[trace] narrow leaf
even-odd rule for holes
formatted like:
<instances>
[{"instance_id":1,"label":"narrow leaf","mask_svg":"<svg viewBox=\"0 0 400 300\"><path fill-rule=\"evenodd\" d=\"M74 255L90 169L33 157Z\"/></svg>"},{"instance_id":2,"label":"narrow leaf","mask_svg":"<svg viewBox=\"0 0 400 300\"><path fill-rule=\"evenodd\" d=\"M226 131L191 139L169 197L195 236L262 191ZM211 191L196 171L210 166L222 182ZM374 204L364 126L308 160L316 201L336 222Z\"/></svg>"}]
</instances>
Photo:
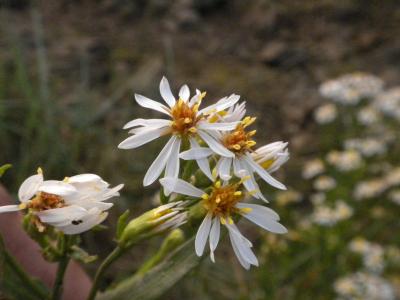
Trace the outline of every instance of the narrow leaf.
<instances>
[{"instance_id":1,"label":"narrow leaf","mask_svg":"<svg viewBox=\"0 0 400 300\"><path fill-rule=\"evenodd\" d=\"M130 211L128 210L126 210L118 219L117 227L116 231L116 235L117 239L119 239L123 231L128 223L128 219Z\"/></svg>"},{"instance_id":2,"label":"narrow leaf","mask_svg":"<svg viewBox=\"0 0 400 300\"><path fill-rule=\"evenodd\" d=\"M2 177L6 171L12 167L12 165L10 164L7 164L0 166L0 177Z\"/></svg>"}]
</instances>

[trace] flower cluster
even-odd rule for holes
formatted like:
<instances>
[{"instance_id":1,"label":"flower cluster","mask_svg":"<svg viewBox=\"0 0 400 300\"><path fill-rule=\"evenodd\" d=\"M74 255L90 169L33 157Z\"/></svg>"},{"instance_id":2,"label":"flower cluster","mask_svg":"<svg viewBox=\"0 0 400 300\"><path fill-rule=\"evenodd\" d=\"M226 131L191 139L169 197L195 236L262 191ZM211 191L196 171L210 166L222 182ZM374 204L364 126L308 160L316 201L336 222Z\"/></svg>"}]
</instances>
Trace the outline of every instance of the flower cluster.
<instances>
[{"instance_id":1,"label":"flower cluster","mask_svg":"<svg viewBox=\"0 0 400 300\"><path fill-rule=\"evenodd\" d=\"M286 229L279 223L279 216L269 208L255 204L245 203L246 193L257 199L266 200L257 182L257 176L274 187L284 190L285 186L270 175L289 159L287 143L277 142L257 148L255 139L256 131L248 128L256 121L255 117L246 116L245 102L238 104L240 97L234 94L219 100L214 104L201 109L201 105L206 93L196 90L194 96L190 97L190 90L186 84L181 87L176 99L165 76L160 83L160 92L165 104L152 100L141 95L135 94L136 102L143 107L154 110L166 115L169 119L135 119L125 124L124 129L130 129L131 136L119 144L119 148L124 149L136 148L163 136L168 136L167 142L147 171L143 181L144 186L152 184L163 174L160 182L167 197L172 193L179 194L188 200L200 202L205 216L197 232L195 243L195 250L200 257L203 253L208 238L212 262L214 259L214 253L220 237L220 225L226 226L235 253L240 263L247 269L252 265L258 265L258 261L251 249L252 243L242 235L235 224L235 220L241 216L267 230L277 233L285 233ZM183 176L184 171L192 165L190 161L195 161L204 176L209 182L208 187L201 189L195 186L200 175L192 169L191 177Z\"/></svg>"},{"instance_id":2,"label":"flower cluster","mask_svg":"<svg viewBox=\"0 0 400 300\"><path fill-rule=\"evenodd\" d=\"M111 198L119 195L119 192L124 186L121 184L109 189L109 184L96 174L83 174L67 177L63 181L53 180L44 180L42 171L39 167L38 173L27 178L22 184L19 189L18 196L21 204L17 205L9 205L0 207L0 212L8 212L22 210L28 210L33 214L35 224L39 231L45 231L46 225L50 225L67 234L78 234L88 230L104 221L108 214L106 211L111 208L113 204L105 201Z\"/></svg>"}]
</instances>

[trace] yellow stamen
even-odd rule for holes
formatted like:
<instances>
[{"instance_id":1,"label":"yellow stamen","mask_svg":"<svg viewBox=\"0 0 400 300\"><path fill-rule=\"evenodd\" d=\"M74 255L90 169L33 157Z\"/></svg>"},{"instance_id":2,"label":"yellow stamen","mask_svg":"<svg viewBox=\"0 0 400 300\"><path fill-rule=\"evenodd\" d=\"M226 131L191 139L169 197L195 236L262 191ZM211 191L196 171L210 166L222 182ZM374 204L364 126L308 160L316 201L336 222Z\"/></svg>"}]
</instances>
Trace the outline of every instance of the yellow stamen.
<instances>
[{"instance_id":1,"label":"yellow stamen","mask_svg":"<svg viewBox=\"0 0 400 300\"><path fill-rule=\"evenodd\" d=\"M188 131L192 133L196 133L197 132L197 128L195 127L191 127L191 129L190 127Z\"/></svg>"},{"instance_id":2,"label":"yellow stamen","mask_svg":"<svg viewBox=\"0 0 400 300\"><path fill-rule=\"evenodd\" d=\"M221 187L221 183L222 182L218 181L214 183L216 184L214 185L216 188L220 188Z\"/></svg>"},{"instance_id":3,"label":"yellow stamen","mask_svg":"<svg viewBox=\"0 0 400 300\"><path fill-rule=\"evenodd\" d=\"M184 119L184 123L186 124L190 124L192 121L192 119L187 117L187 118Z\"/></svg>"},{"instance_id":4,"label":"yellow stamen","mask_svg":"<svg viewBox=\"0 0 400 300\"><path fill-rule=\"evenodd\" d=\"M228 218L229 224L233 225L232 224L234 223L232 218L229 216Z\"/></svg>"},{"instance_id":5,"label":"yellow stamen","mask_svg":"<svg viewBox=\"0 0 400 300\"><path fill-rule=\"evenodd\" d=\"M215 201L217 204L221 202L221 198L219 197L217 197Z\"/></svg>"},{"instance_id":6,"label":"yellow stamen","mask_svg":"<svg viewBox=\"0 0 400 300\"><path fill-rule=\"evenodd\" d=\"M204 194L200 197L205 200L209 199L209 195L205 193L206 194Z\"/></svg>"},{"instance_id":7,"label":"yellow stamen","mask_svg":"<svg viewBox=\"0 0 400 300\"><path fill-rule=\"evenodd\" d=\"M240 210L241 212L246 214L252 211L254 209L250 208L246 207L247 208L241 208Z\"/></svg>"},{"instance_id":8,"label":"yellow stamen","mask_svg":"<svg viewBox=\"0 0 400 300\"><path fill-rule=\"evenodd\" d=\"M236 150L240 150L241 148L242 147L238 144L236 144L231 147L234 148Z\"/></svg>"},{"instance_id":9,"label":"yellow stamen","mask_svg":"<svg viewBox=\"0 0 400 300\"><path fill-rule=\"evenodd\" d=\"M267 160L260 164L264 169L268 169L275 161L274 159L269 159L271 160Z\"/></svg>"},{"instance_id":10,"label":"yellow stamen","mask_svg":"<svg viewBox=\"0 0 400 300\"><path fill-rule=\"evenodd\" d=\"M225 218L221 217L220 216L220 220L221 224L225 225L226 223L226 222Z\"/></svg>"},{"instance_id":11,"label":"yellow stamen","mask_svg":"<svg viewBox=\"0 0 400 300\"><path fill-rule=\"evenodd\" d=\"M248 133L248 134L250 137L255 135L257 131L258 130L253 130Z\"/></svg>"},{"instance_id":12,"label":"yellow stamen","mask_svg":"<svg viewBox=\"0 0 400 300\"><path fill-rule=\"evenodd\" d=\"M238 191L234 192L234 195L237 196L241 196L242 194L242 192L241 191Z\"/></svg>"},{"instance_id":13,"label":"yellow stamen","mask_svg":"<svg viewBox=\"0 0 400 300\"><path fill-rule=\"evenodd\" d=\"M69 177L65 177L63 180L63 182L68 182L69 181Z\"/></svg>"},{"instance_id":14,"label":"yellow stamen","mask_svg":"<svg viewBox=\"0 0 400 300\"><path fill-rule=\"evenodd\" d=\"M242 177L240 181L239 180L239 184L241 184L246 181L252 178L250 177L252 176L248 175L243 177Z\"/></svg>"},{"instance_id":15,"label":"yellow stamen","mask_svg":"<svg viewBox=\"0 0 400 300\"><path fill-rule=\"evenodd\" d=\"M216 179L218 175L217 172L216 168L215 167L212 171L212 176L215 180Z\"/></svg>"},{"instance_id":16,"label":"yellow stamen","mask_svg":"<svg viewBox=\"0 0 400 300\"><path fill-rule=\"evenodd\" d=\"M252 146L256 145L256 142L252 140L251 141L247 141L246 144L248 147L252 147Z\"/></svg>"},{"instance_id":17,"label":"yellow stamen","mask_svg":"<svg viewBox=\"0 0 400 300\"><path fill-rule=\"evenodd\" d=\"M18 208L21 209L26 209L27 207L26 203L22 203L18 205Z\"/></svg>"},{"instance_id":18,"label":"yellow stamen","mask_svg":"<svg viewBox=\"0 0 400 300\"><path fill-rule=\"evenodd\" d=\"M38 167L37 172L37 174L43 174L43 171L41 167Z\"/></svg>"},{"instance_id":19,"label":"yellow stamen","mask_svg":"<svg viewBox=\"0 0 400 300\"><path fill-rule=\"evenodd\" d=\"M210 122L208 123L214 123L218 121L219 120L219 116L217 114L213 115L212 117L210 117L208 121Z\"/></svg>"}]
</instances>

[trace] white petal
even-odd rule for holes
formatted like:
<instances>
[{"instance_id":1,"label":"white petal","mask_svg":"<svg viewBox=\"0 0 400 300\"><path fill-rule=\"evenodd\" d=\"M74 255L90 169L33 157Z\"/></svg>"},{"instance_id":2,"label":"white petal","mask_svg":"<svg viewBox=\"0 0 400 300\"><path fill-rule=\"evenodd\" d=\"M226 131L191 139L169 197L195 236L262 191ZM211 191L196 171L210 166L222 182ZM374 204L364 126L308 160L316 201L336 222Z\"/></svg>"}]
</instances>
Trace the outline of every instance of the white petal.
<instances>
[{"instance_id":1,"label":"white petal","mask_svg":"<svg viewBox=\"0 0 400 300\"><path fill-rule=\"evenodd\" d=\"M151 129L150 129L139 134L137 134L127 138L118 145L118 148L123 149L129 149L136 148L153 140L163 135L167 132L168 128L169 127L161 127L163 128Z\"/></svg>"},{"instance_id":2,"label":"white petal","mask_svg":"<svg viewBox=\"0 0 400 300\"><path fill-rule=\"evenodd\" d=\"M212 226L210 231L209 240L210 246L210 250L213 251L216 249L219 241L220 235L220 221L218 217L214 217L212 222Z\"/></svg>"},{"instance_id":3,"label":"white petal","mask_svg":"<svg viewBox=\"0 0 400 300\"><path fill-rule=\"evenodd\" d=\"M32 198L36 193L37 192L39 187L43 182L43 175L41 174L37 174L29 177L22 183L19 189L18 194L19 200L22 202L26 202Z\"/></svg>"},{"instance_id":4,"label":"white petal","mask_svg":"<svg viewBox=\"0 0 400 300\"><path fill-rule=\"evenodd\" d=\"M40 219L42 222L47 223L51 225L53 225L60 222L67 221L78 220L87 215L88 211L85 209L77 205L70 205L72 206L67 206L60 208L50 209L38 212L36 214Z\"/></svg>"},{"instance_id":5,"label":"white petal","mask_svg":"<svg viewBox=\"0 0 400 300\"><path fill-rule=\"evenodd\" d=\"M205 121L198 123L198 127L199 129L208 130L214 130L227 131L234 130L239 122L234 122L226 123L222 122L214 123L210 123Z\"/></svg>"},{"instance_id":6,"label":"white petal","mask_svg":"<svg viewBox=\"0 0 400 300\"><path fill-rule=\"evenodd\" d=\"M230 234L230 238L232 243L240 254L241 259L242 259L250 264L257 266L258 266L258 261L256 257L252 251L250 246L246 243L244 238L238 230L229 230L232 226L228 225L228 229Z\"/></svg>"},{"instance_id":7,"label":"white petal","mask_svg":"<svg viewBox=\"0 0 400 300\"><path fill-rule=\"evenodd\" d=\"M205 132L200 130L198 132L199 135L210 148L217 154L227 157L234 157L234 154L226 148L219 142L217 141Z\"/></svg>"},{"instance_id":8,"label":"white petal","mask_svg":"<svg viewBox=\"0 0 400 300\"><path fill-rule=\"evenodd\" d=\"M197 232L195 239L195 251L198 256L202 256L208 236L210 232L211 224L211 218L212 220L211 214L207 214L205 218L203 220Z\"/></svg>"},{"instance_id":9,"label":"white petal","mask_svg":"<svg viewBox=\"0 0 400 300\"><path fill-rule=\"evenodd\" d=\"M264 169L252 159L252 158L248 153L244 158L248 165L256 172L257 172L260 177L268 183L273 186L279 189L286 190L286 187L281 183L274 178Z\"/></svg>"},{"instance_id":10,"label":"white petal","mask_svg":"<svg viewBox=\"0 0 400 300\"><path fill-rule=\"evenodd\" d=\"M77 225L71 224L70 225L57 227L58 229L62 231L66 234L78 234L86 231L101 223L105 220L108 215L108 213L99 211L97 208L93 208L85 217L81 219L81 223Z\"/></svg>"},{"instance_id":11,"label":"white petal","mask_svg":"<svg viewBox=\"0 0 400 300\"><path fill-rule=\"evenodd\" d=\"M232 247L236 256L238 259L241 265L247 270L251 269L250 268L251 264L245 260L238 248L236 242L236 240L234 240L234 233L229 230L229 227L228 229L229 235Z\"/></svg>"},{"instance_id":12,"label":"white petal","mask_svg":"<svg viewBox=\"0 0 400 300\"><path fill-rule=\"evenodd\" d=\"M41 191L51 194L57 195L63 197L67 197L72 195L76 193L77 189L72 185L68 183L62 181L52 180L47 180L42 183L38 190Z\"/></svg>"},{"instance_id":13,"label":"white petal","mask_svg":"<svg viewBox=\"0 0 400 300\"><path fill-rule=\"evenodd\" d=\"M141 106L147 108L158 111L167 115L170 116L170 113L168 108L164 105L156 101L150 99L144 96L139 94L135 94L135 98L137 103Z\"/></svg>"},{"instance_id":14,"label":"white petal","mask_svg":"<svg viewBox=\"0 0 400 300\"><path fill-rule=\"evenodd\" d=\"M218 163L218 172L221 179L225 180L229 180L231 177L230 172L232 161L232 159L230 158L221 157Z\"/></svg>"},{"instance_id":15,"label":"white petal","mask_svg":"<svg viewBox=\"0 0 400 300\"><path fill-rule=\"evenodd\" d=\"M271 217L270 212L266 212L265 210L261 211L256 211L254 208L254 210L248 213L242 215L246 218L264 229L274 233L282 234L287 233L287 229L286 228Z\"/></svg>"},{"instance_id":16,"label":"white petal","mask_svg":"<svg viewBox=\"0 0 400 300\"><path fill-rule=\"evenodd\" d=\"M235 159L234 157L233 162L234 172L235 176L236 176L240 178L244 177L249 174L248 173L248 172L240 161L239 159Z\"/></svg>"},{"instance_id":17,"label":"white petal","mask_svg":"<svg viewBox=\"0 0 400 300\"><path fill-rule=\"evenodd\" d=\"M267 199L264 196L261 192L258 184L254 177L253 171L250 166L248 166L246 162L241 160L238 160L238 161L240 165L245 171L248 176L251 178L243 182L243 184L248 191L252 193L253 193L253 197L257 199L260 199L268 203Z\"/></svg>"},{"instance_id":18,"label":"white petal","mask_svg":"<svg viewBox=\"0 0 400 300\"><path fill-rule=\"evenodd\" d=\"M172 93L170 87L168 80L167 81L166 77L163 77L160 83L160 93L162 97L169 106L170 107L172 108L175 104L176 102L175 98Z\"/></svg>"},{"instance_id":19,"label":"white petal","mask_svg":"<svg viewBox=\"0 0 400 300\"><path fill-rule=\"evenodd\" d=\"M99 176L95 174L80 174L68 178L68 183L85 183L94 182L98 182L102 181L102 178Z\"/></svg>"},{"instance_id":20,"label":"white petal","mask_svg":"<svg viewBox=\"0 0 400 300\"><path fill-rule=\"evenodd\" d=\"M251 212L245 214L250 214L255 215L253 214L261 215L267 218L269 218L276 221L279 221L280 217L279 216L276 212L269 208L265 206L256 204L246 203L238 203L237 202L236 207L240 209L243 208L250 208L252 209Z\"/></svg>"},{"instance_id":21,"label":"white petal","mask_svg":"<svg viewBox=\"0 0 400 300\"><path fill-rule=\"evenodd\" d=\"M199 114L206 114L217 111L217 112L222 110L226 109L235 104L239 101L240 97L239 95L232 94L231 96L222 98L218 102L203 109L199 111Z\"/></svg>"},{"instance_id":22,"label":"white petal","mask_svg":"<svg viewBox=\"0 0 400 300\"><path fill-rule=\"evenodd\" d=\"M212 173L211 172L209 162L207 158L200 158L196 160L197 163L202 172L212 181L213 181ZM192 149L196 149L200 148L200 147L198 143L195 138L190 138L190 144L192 148ZM212 150L211 151L213 154Z\"/></svg>"},{"instance_id":23,"label":"white petal","mask_svg":"<svg viewBox=\"0 0 400 300\"><path fill-rule=\"evenodd\" d=\"M169 191L189 196L200 198L204 193L203 191L195 187L191 184L181 179L173 178L169 178L168 177L160 179L160 183L164 186L163 187L168 189Z\"/></svg>"},{"instance_id":24,"label":"white petal","mask_svg":"<svg viewBox=\"0 0 400 300\"><path fill-rule=\"evenodd\" d=\"M186 102L187 102L190 96L190 91L187 85L186 84L182 86L179 92L179 98L180 98Z\"/></svg>"},{"instance_id":25,"label":"white petal","mask_svg":"<svg viewBox=\"0 0 400 300\"><path fill-rule=\"evenodd\" d=\"M168 177L177 178L179 174L180 161L179 160L179 153L181 145L181 140L182 139L179 138L175 139L174 144L172 145L170 154L167 163L165 171L165 176Z\"/></svg>"},{"instance_id":26,"label":"white petal","mask_svg":"<svg viewBox=\"0 0 400 300\"><path fill-rule=\"evenodd\" d=\"M185 151L180 154L180 158L184 159L185 160L194 160L199 159L206 158L214 153L210 148L203 147L199 147L197 148L193 148L189 150Z\"/></svg>"},{"instance_id":27,"label":"white petal","mask_svg":"<svg viewBox=\"0 0 400 300\"><path fill-rule=\"evenodd\" d=\"M112 197L119 196L119 192L124 186L124 184L120 184L112 188L104 190L101 194L97 195L96 196L96 200L100 201L104 201Z\"/></svg>"},{"instance_id":28,"label":"white petal","mask_svg":"<svg viewBox=\"0 0 400 300\"><path fill-rule=\"evenodd\" d=\"M189 106L191 107L197 102L198 102L199 99L201 95L201 93L197 88L196 90L196 94L191 98L189 102Z\"/></svg>"},{"instance_id":29,"label":"white petal","mask_svg":"<svg viewBox=\"0 0 400 300\"><path fill-rule=\"evenodd\" d=\"M20 205L6 205L4 206L0 206L0 213L7 212L12 212L21 210L22 209L18 206Z\"/></svg>"},{"instance_id":30,"label":"white petal","mask_svg":"<svg viewBox=\"0 0 400 300\"><path fill-rule=\"evenodd\" d=\"M129 122L124 125L123 129L127 129L138 126L149 126L153 128L160 128L165 126L169 126L171 124L171 120L161 119L136 119Z\"/></svg>"},{"instance_id":31,"label":"white petal","mask_svg":"<svg viewBox=\"0 0 400 300\"><path fill-rule=\"evenodd\" d=\"M143 186L147 186L153 183L160 175L163 171L169 157L171 150L172 146L177 138L176 136L172 136L161 151L157 157L151 165L146 173L143 182Z\"/></svg>"}]
</instances>

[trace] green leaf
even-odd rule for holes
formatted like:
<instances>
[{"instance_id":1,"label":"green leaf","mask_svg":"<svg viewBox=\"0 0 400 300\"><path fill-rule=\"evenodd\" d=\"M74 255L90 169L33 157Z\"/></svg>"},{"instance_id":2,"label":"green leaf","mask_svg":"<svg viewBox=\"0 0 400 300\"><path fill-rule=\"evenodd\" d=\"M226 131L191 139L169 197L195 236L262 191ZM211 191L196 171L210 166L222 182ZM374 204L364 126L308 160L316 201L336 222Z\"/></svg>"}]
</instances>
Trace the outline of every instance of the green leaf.
<instances>
[{"instance_id":1,"label":"green leaf","mask_svg":"<svg viewBox=\"0 0 400 300\"><path fill-rule=\"evenodd\" d=\"M4 164L6 165L2 165L0 168L0 179L6 171L12 167L12 165L10 164Z\"/></svg>"},{"instance_id":2,"label":"green leaf","mask_svg":"<svg viewBox=\"0 0 400 300\"><path fill-rule=\"evenodd\" d=\"M116 238L119 239L123 231L128 223L128 219L130 211L128 210L126 210L118 219L116 233Z\"/></svg>"},{"instance_id":3,"label":"green leaf","mask_svg":"<svg viewBox=\"0 0 400 300\"><path fill-rule=\"evenodd\" d=\"M70 247L71 251L71 257L77 260L86 264L94 261L98 258L97 255L91 255L89 254L84 250L78 246L76 245L74 245Z\"/></svg>"},{"instance_id":4,"label":"green leaf","mask_svg":"<svg viewBox=\"0 0 400 300\"><path fill-rule=\"evenodd\" d=\"M122 299L139 300L145 300L156 299L162 295L182 278L186 274L200 263L200 258L196 256L194 249L194 238L192 238L177 249L161 263L143 275L135 275L117 284L113 289L106 291L98 296L96 299L101 300L118 300Z\"/></svg>"}]
</instances>

